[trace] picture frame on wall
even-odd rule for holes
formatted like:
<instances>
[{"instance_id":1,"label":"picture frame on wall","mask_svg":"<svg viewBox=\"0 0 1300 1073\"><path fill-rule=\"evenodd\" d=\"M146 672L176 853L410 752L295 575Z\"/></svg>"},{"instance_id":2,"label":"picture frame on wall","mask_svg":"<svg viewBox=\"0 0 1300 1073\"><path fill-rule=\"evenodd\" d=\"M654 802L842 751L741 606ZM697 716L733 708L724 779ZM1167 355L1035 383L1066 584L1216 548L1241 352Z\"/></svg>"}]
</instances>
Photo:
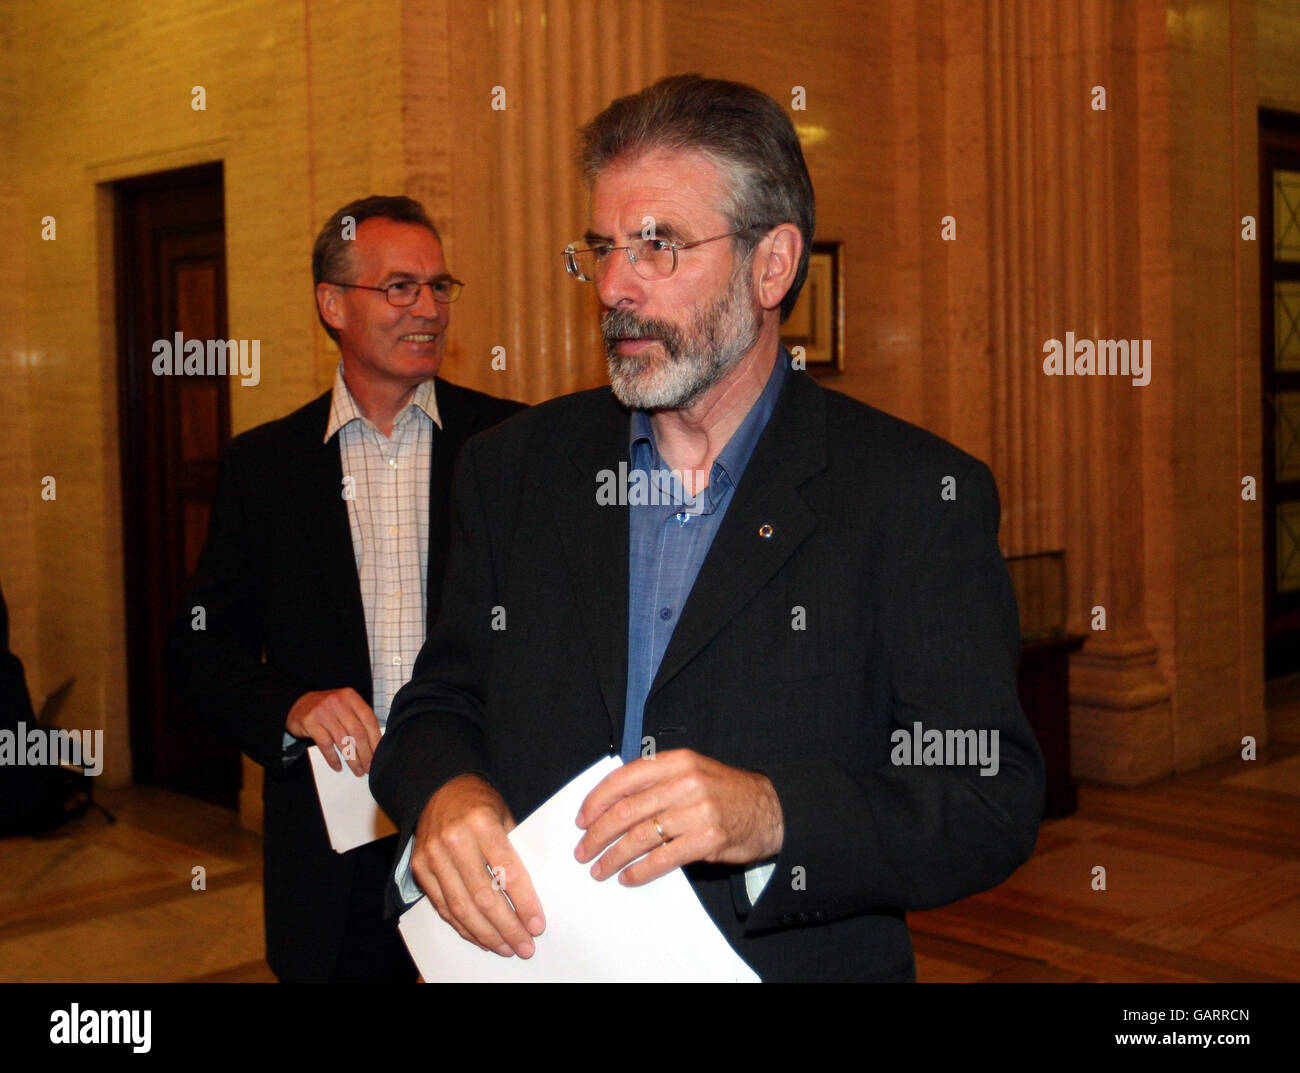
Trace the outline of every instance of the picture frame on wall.
<instances>
[{"instance_id":1,"label":"picture frame on wall","mask_svg":"<svg viewBox=\"0 0 1300 1073\"><path fill-rule=\"evenodd\" d=\"M781 341L793 354L795 346L802 347L807 370L813 374L843 371L844 333L843 321L844 315L843 242L838 241L819 241L812 244L807 277L797 303L781 330Z\"/></svg>"}]
</instances>

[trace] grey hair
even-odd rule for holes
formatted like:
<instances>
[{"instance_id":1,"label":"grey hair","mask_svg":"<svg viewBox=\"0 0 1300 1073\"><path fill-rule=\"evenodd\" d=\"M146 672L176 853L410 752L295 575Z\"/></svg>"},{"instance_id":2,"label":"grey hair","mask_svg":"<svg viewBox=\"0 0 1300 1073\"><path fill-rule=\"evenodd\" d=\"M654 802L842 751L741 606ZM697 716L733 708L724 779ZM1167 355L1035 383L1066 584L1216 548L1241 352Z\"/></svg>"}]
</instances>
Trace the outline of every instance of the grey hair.
<instances>
[{"instance_id":1,"label":"grey hair","mask_svg":"<svg viewBox=\"0 0 1300 1073\"><path fill-rule=\"evenodd\" d=\"M579 162L588 187L609 165L660 149L698 152L720 169L728 181L729 193L721 210L729 218L731 229L744 231L734 239L739 250L749 256L764 234L783 222L798 226L804 243L795 278L780 307L783 323L793 309L806 278L815 224L815 201L813 187L794 126L779 104L761 91L741 83L686 74L664 78L635 94L618 98L580 130Z\"/></svg>"}]
</instances>

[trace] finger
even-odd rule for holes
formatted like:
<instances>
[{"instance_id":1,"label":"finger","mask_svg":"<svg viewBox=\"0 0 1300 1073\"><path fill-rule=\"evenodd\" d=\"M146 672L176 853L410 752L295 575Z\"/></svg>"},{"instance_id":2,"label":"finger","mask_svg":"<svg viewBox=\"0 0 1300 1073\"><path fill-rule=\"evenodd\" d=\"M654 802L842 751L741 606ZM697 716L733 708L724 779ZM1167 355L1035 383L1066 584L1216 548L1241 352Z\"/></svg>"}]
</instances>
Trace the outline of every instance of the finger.
<instances>
[{"instance_id":1,"label":"finger","mask_svg":"<svg viewBox=\"0 0 1300 1073\"><path fill-rule=\"evenodd\" d=\"M457 931L463 939L481 947L473 937L449 912L446 899L436 878L423 859L419 859L413 854L411 864L412 873L440 917Z\"/></svg>"},{"instance_id":2,"label":"finger","mask_svg":"<svg viewBox=\"0 0 1300 1073\"><path fill-rule=\"evenodd\" d=\"M545 923L540 904L527 872L501 828L497 827L495 832L487 832L484 837L479 877L466 876L466 885L474 898L475 904L487 917L493 926L521 957L530 957L536 948L532 937L544 930Z\"/></svg>"},{"instance_id":3,"label":"finger","mask_svg":"<svg viewBox=\"0 0 1300 1073\"><path fill-rule=\"evenodd\" d=\"M367 774L368 767L363 763L364 736L359 725L335 695L317 709L315 722L329 734L340 755L357 777ZM353 725L349 725L348 720L352 720Z\"/></svg>"},{"instance_id":4,"label":"finger","mask_svg":"<svg viewBox=\"0 0 1300 1073\"><path fill-rule=\"evenodd\" d=\"M639 758L621 766L601 780L584 798L576 818L577 827L587 828L619 799L641 791L661 773L664 766L657 755L653 761L649 758Z\"/></svg>"},{"instance_id":5,"label":"finger","mask_svg":"<svg viewBox=\"0 0 1300 1073\"><path fill-rule=\"evenodd\" d=\"M707 847L707 835L688 833L654 849L618 873L618 882L625 886L641 886L677 868L698 860L705 859L710 851Z\"/></svg>"},{"instance_id":6,"label":"finger","mask_svg":"<svg viewBox=\"0 0 1300 1073\"><path fill-rule=\"evenodd\" d=\"M341 771L342 765L339 759L332 735L316 720L304 721L304 728L309 734L330 767L336 772Z\"/></svg>"},{"instance_id":7,"label":"finger","mask_svg":"<svg viewBox=\"0 0 1300 1073\"><path fill-rule=\"evenodd\" d=\"M349 762L360 775L369 772L373 756L373 751L365 726L355 713L350 710L344 710L339 717L341 733L339 739L341 748L346 747L345 755L349 757Z\"/></svg>"},{"instance_id":8,"label":"finger","mask_svg":"<svg viewBox=\"0 0 1300 1073\"><path fill-rule=\"evenodd\" d=\"M497 951L483 945L452 916L444 903L435 903L439 916L455 930L463 940L486 952L494 952L505 956L506 946Z\"/></svg>"},{"instance_id":9,"label":"finger","mask_svg":"<svg viewBox=\"0 0 1300 1073\"><path fill-rule=\"evenodd\" d=\"M665 844L659 845L619 872L619 882L625 887L639 887L693 861L706 861L717 848L711 841L717 834L690 810L672 814L672 827L660 820L665 835L675 831L683 832Z\"/></svg>"},{"instance_id":10,"label":"finger","mask_svg":"<svg viewBox=\"0 0 1300 1073\"><path fill-rule=\"evenodd\" d=\"M492 869L493 874L513 905L514 917L521 922L528 936L538 936L544 932L546 925L545 916L541 903L526 869L503 833L499 840L492 843L487 851L501 862Z\"/></svg>"},{"instance_id":11,"label":"finger","mask_svg":"<svg viewBox=\"0 0 1300 1073\"><path fill-rule=\"evenodd\" d=\"M446 896L448 919L467 933L471 941L504 956L511 956L517 950L487 914L498 908L497 903L509 909L505 896L499 891L493 889L481 856L468 877L464 873L454 853L438 869L439 881ZM477 881L473 876L475 870L482 879Z\"/></svg>"},{"instance_id":12,"label":"finger","mask_svg":"<svg viewBox=\"0 0 1300 1073\"><path fill-rule=\"evenodd\" d=\"M665 750L650 757L638 758L610 773L589 793L580 807L576 822L579 827L588 828L605 812L620 799L642 793L660 784L679 778L704 759L691 749Z\"/></svg>"},{"instance_id":13,"label":"finger","mask_svg":"<svg viewBox=\"0 0 1300 1073\"><path fill-rule=\"evenodd\" d=\"M617 873L635 860L669 842L674 838L674 832L680 833L686 829L681 819L682 813L670 812L651 816L632 825L624 835L611 845L590 869L591 875L599 881ZM659 832L660 827L663 831L663 837Z\"/></svg>"},{"instance_id":14,"label":"finger","mask_svg":"<svg viewBox=\"0 0 1300 1073\"><path fill-rule=\"evenodd\" d=\"M358 694L350 688L343 691L343 696L349 709L356 717L363 730L371 755L378 745L382 732L377 718L371 706Z\"/></svg>"},{"instance_id":15,"label":"finger","mask_svg":"<svg viewBox=\"0 0 1300 1073\"><path fill-rule=\"evenodd\" d=\"M592 860L640 825L677 803L670 785L659 784L642 793L616 800L592 822L578 844L574 854L578 860L584 862Z\"/></svg>"}]
</instances>

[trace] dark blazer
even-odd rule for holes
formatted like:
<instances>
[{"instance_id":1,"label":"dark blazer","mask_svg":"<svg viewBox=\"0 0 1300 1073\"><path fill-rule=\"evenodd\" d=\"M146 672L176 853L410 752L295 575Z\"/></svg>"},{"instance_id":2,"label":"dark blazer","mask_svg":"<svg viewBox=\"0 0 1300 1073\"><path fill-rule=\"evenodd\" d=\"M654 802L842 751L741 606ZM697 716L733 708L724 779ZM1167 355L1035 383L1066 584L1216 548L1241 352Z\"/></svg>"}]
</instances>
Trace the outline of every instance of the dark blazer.
<instances>
[{"instance_id":1,"label":"dark blazer","mask_svg":"<svg viewBox=\"0 0 1300 1073\"><path fill-rule=\"evenodd\" d=\"M186 600L170 631L168 662L173 683L189 711L264 767L264 898L268 962L281 979L328 979L340 952L357 850L340 856L330 848L305 750L299 748L288 765L282 745L287 713L304 692L350 686L370 704L373 700L368 640L343 485L338 438L323 443L331 399L329 391L292 414L234 437L223 453L208 537ZM448 503L453 462L465 439L523 409L521 404L488 396L438 379L435 392L443 428L433 428L427 585L428 622L437 617L448 538ZM206 608L206 631L191 629L191 607Z\"/></svg>"},{"instance_id":2,"label":"dark blazer","mask_svg":"<svg viewBox=\"0 0 1300 1073\"><path fill-rule=\"evenodd\" d=\"M1032 852L1042 810L1043 760L1017 701L1018 621L1013 592L996 540L1000 502L987 466L935 436L819 385L804 372L791 372L684 607L647 700L643 728L661 750L686 746L728 764L767 773L782 803L786 836L772 878L752 910L744 893L743 868L697 864L686 869L699 898L736 949L765 980L916 978L905 916L998 884ZM519 820L622 739L628 634L628 511L596 503L597 473L628 461L628 417L607 388L558 398L472 440L461 454L453 491L453 536L442 612L422 651L412 679L397 695L371 774L372 789L407 841L430 794L457 773L476 772L496 785ZM922 727L998 730L1000 771L981 777L976 767L904 767L891 764L891 730ZM506 629L491 629L492 608L504 607ZM956 500L941 498L945 477L955 478ZM802 607L805 629L792 628Z\"/></svg>"}]
</instances>

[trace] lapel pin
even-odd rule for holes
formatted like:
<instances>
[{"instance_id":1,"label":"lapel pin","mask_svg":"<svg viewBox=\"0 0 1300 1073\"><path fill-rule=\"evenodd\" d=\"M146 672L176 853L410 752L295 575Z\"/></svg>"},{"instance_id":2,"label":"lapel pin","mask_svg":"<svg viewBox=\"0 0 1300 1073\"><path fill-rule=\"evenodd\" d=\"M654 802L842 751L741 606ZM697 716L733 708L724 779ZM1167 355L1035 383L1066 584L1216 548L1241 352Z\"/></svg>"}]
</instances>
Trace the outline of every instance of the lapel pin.
<instances>
[{"instance_id":1,"label":"lapel pin","mask_svg":"<svg viewBox=\"0 0 1300 1073\"><path fill-rule=\"evenodd\" d=\"M764 524L759 527L758 532L760 537L764 539L770 539L773 535L774 531L772 526L769 524Z\"/></svg>"}]
</instances>

